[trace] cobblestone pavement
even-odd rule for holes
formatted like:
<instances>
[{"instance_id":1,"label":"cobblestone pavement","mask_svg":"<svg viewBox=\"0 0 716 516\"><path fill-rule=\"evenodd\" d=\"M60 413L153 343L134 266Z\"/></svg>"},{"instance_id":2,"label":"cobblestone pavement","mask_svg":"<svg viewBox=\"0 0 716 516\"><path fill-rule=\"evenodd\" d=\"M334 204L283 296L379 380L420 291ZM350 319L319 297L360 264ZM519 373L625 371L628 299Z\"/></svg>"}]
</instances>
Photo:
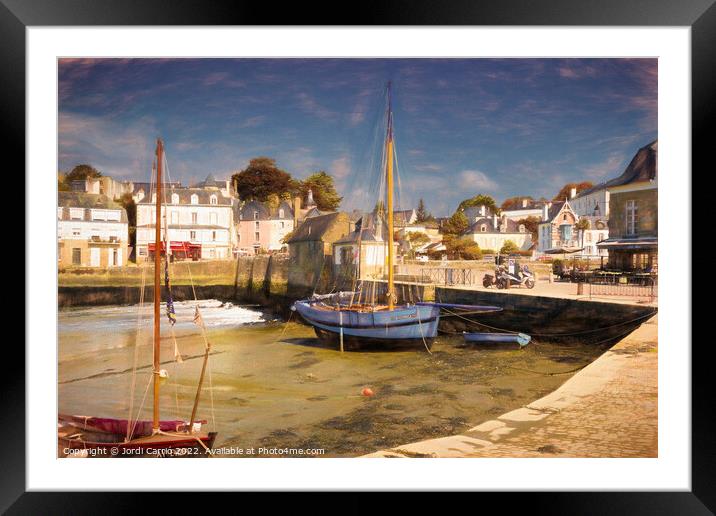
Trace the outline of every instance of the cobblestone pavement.
<instances>
[{"instance_id":1,"label":"cobblestone pavement","mask_svg":"<svg viewBox=\"0 0 716 516\"><path fill-rule=\"evenodd\" d=\"M413 443L367 455L375 457L658 457L658 403L657 388L658 327L656 315L567 381L554 392L528 405L481 424L460 435Z\"/></svg>"}]
</instances>

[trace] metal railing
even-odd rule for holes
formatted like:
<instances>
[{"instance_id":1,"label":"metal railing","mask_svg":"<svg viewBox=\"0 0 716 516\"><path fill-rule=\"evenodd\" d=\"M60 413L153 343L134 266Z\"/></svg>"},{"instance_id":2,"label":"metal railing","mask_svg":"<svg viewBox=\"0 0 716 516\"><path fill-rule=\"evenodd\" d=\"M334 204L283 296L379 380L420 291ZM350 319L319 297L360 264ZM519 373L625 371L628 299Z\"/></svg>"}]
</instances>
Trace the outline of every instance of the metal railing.
<instances>
[{"instance_id":1,"label":"metal railing","mask_svg":"<svg viewBox=\"0 0 716 516\"><path fill-rule=\"evenodd\" d=\"M429 283L439 285L470 285L474 284L475 270L470 268L424 268L421 270L420 281L423 283Z\"/></svg>"},{"instance_id":2,"label":"metal railing","mask_svg":"<svg viewBox=\"0 0 716 516\"><path fill-rule=\"evenodd\" d=\"M589 297L620 296L638 298L645 298L654 301L658 298L658 281L654 278L646 278L638 283L632 283L616 282L604 283L600 282L596 283L588 283L589 293Z\"/></svg>"}]
</instances>

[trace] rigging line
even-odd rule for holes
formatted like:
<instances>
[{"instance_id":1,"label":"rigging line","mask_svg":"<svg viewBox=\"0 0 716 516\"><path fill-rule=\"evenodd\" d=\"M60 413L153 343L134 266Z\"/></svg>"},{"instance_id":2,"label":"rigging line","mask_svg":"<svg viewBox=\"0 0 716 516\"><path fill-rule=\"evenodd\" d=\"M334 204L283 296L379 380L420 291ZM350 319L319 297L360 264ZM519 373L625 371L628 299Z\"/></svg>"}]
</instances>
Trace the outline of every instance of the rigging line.
<instances>
[{"instance_id":1,"label":"rigging line","mask_svg":"<svg viewBox=\"0 0 716 516\"><path fill-rule=\"evenodd\" d=\"M129 440L131 435L130 428L130 421L132 420L134 400L134 392L136 385L137 368L139 351L139 343L142 332L142 327L144 303L144 298L146 274L146 267L142 267L140 296L139 305L137 313L137 327L135 337L133 363L130 388L130 396L129 411L127 429L127 435L126 439Z\"/></svg>"},{"instance_id":2,"label":"rigging line","mask_svg":"<svg viewBox=\"0 0 716 516\"><path fill-rule=\"evenodd\" d=\"M137 412L137 417L132 425L130 436L133 436L141 414L141 412L145 402L150 385L152 385L153 381L153 375L149 375L148 382L143 395L142 400Z\"/></svg>"}]
</instances>

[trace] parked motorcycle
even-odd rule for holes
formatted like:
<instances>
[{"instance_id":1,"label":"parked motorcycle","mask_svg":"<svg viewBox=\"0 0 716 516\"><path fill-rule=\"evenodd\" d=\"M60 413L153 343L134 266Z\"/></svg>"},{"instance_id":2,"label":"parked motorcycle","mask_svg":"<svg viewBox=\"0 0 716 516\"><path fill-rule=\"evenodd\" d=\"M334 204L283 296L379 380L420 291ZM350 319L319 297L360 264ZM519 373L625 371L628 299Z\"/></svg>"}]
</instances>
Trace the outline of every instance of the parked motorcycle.
<instances>
[{"instance_id":1,"label":"parked motorcycle","mask_svg":"<svg viewBox=\"0 0 716 516\"><path fill-rule=\"evenodd\" d=\"M524 286L530 289L534 288L535 282L534 276L533 274L526 265L517 268L517 274L511 274L508 269L501 265L496 273L496 278L495 282L498 289L505 289L514 286Z\"/></svg>"}]
</instances>

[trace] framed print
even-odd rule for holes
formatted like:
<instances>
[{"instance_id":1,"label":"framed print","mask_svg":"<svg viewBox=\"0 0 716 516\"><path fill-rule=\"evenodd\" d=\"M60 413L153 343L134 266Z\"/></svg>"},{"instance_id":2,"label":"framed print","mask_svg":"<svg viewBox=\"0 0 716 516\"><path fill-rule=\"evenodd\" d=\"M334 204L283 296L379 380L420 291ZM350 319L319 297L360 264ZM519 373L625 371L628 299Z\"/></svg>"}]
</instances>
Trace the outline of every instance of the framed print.
<instances>
[{"instance_id":1,"label":"framed print","mask_svg":"<svg viewBox=\"0 0 716 516\"><path fill-rule=\"evenodd\" d=\"M27 422L2 454L16 472L4 487L3 507L17 513L40 512L87 491L387 491L530 491L539 512L588 512L607 505L617 511L698 513L713 509L713 449L708 424L708 346L691 345L691 172L709 151L704 129L712 124L716 9L709 1L667 4L561 2L432 5L428 2L367 7L350 20L294 18L291 7L273 17L229 3L147 3L132 11L118 3L2 2L2 58L7 80L1 91L8 148L25 149L20 165L26 174L26 341L24 374L6 373L6 420ZM119 494L97 493L86 502L101 508Z\"/></svg>"}]
</instances>

